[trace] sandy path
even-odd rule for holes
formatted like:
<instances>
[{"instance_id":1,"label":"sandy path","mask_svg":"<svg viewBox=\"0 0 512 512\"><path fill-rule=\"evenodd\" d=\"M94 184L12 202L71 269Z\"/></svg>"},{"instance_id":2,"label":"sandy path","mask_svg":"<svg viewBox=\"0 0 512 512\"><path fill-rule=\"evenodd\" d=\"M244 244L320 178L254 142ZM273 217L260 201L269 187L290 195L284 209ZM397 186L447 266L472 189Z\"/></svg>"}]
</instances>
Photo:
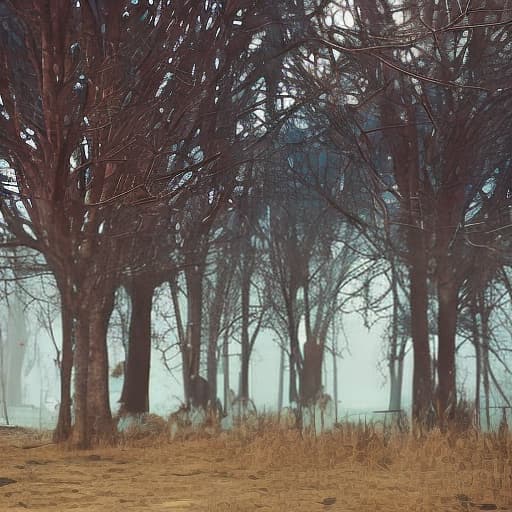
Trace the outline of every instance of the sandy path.
<instances>
[{"instance_id":1,"label":"sandy path","mask_svg":"<svg viewBox=\"0 0 512 512\"><path fill-rule=\"evenodd\" d=\"M250 445L229 447L217 441L160 442L159 446L128 448L107 448L84 452L69 451L51 445L28 449L21 448L29 441L26 437L0 433L0 477L11 478L17 482L0 487L0 511L18 511L30 509L55 512L66 511L220 511L346 511L429 511L479 509L464 504L454 496L470 489L473 499L483 500L493 498L473 480L467 486L459 471L442 473L425 467L423 472L408 470L406 463L373 468L349 460L336 462L326 469L313 464L288 463L284 457L281 466L277 466L273 457L258 457ZM510 510L506 491L494 501L499 508ZM321 504L326 498L336 498L331 505Z\"/></svg>"}]
</instances>

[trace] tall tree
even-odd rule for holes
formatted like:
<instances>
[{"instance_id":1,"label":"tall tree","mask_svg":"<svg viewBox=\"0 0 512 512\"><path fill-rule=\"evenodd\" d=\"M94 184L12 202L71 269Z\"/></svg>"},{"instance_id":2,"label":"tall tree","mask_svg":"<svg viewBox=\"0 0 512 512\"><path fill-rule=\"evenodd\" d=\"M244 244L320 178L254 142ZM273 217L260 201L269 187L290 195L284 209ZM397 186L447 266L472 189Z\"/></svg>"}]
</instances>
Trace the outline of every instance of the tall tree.
<instances>
[{"instance_id":1,"label":"tall tree","mask_svg":"<svg viewBox=\"0 0 512 512\"><path fill-rule=\"evenodd\" d=\"M108 434L109 406L94 407L93 424L88 417L88 396L107 396L106 350L102 332L118 279L116 271L129 263L129 253L120 253L122 235L137 237L141 216L150 202L170 201L184 189L190 189L208 167L201 164L219 155L219 161L225 163L228 156L224 139L215 137L198 154L194 139L201 136L207 141L208 113L230 75L232 62L241 63L258 27L267 20L263 6L242 1L223 6L213 2L164 5L159 2L72 3L60 0L11 2L5 0L0 5L4 21L1 31L0 130L0 155L16 173L17 195L3 202L3 213L20 242L42 252L55 275L63 303L63 359L67 365L63 375L63 395L68 395L72 361L75 366L75 441L82 446L88 446L96 424L104 425L97 434ZM57 438L65 438L70 432L69 400L63 398ZM175 167L174 154L188 150L194 165ZM22 227L30 224L29 233Z\"/></svg>"}]
</instances>

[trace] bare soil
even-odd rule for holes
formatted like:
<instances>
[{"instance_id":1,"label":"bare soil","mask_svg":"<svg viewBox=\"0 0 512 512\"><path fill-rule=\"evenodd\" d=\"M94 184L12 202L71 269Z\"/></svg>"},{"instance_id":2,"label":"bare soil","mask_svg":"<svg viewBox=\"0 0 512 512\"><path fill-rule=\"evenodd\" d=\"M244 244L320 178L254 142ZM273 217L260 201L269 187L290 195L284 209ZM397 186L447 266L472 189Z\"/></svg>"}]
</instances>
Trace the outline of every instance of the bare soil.
<instances>
[{"instance_id":1,"label":"bare soil","mask_svg":"<svg viewBox=\"0 0 512 512\"><path fill-rule=\"evenodd\" d=\"M11 429L0 429L0 511L20 511L30 509L45 511L227 511L417 511L512 510L512 438L485 437L479 434L456 437L435 433L420 441L411 436L397 437L386 443L378 435L352 429L315 438L303 438L295 432L277 430L260 432L223 434L207 439L170 440L167 436L124 442L115 447L103 447L88 451L75 451L48 443L48 439L36 433Z\"/></svg>"}]
</instances>

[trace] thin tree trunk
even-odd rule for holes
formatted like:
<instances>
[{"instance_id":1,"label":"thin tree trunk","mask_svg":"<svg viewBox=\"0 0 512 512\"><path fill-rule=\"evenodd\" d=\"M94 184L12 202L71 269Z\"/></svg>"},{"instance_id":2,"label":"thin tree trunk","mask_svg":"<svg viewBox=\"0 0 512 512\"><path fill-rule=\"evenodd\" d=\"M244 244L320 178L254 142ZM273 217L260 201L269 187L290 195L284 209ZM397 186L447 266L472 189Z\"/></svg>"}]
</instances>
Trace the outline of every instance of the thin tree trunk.
<instances>
[{"instance_id":1,"label":"thin tree trunk","mask_svg":"<svg viewBox=\"0 0 512 512\"><path fill-rule=\"evenodd\" d=\"M203 274L201 269L197 267L187 269L186 273L187 291L187 340L184 357L186 368L184 387L185 387L185 393L189 401L197 402L201 401L199 396L192 397L195 388L190 385L192 376L199 376L201 351L202 319L202 309L203 287L202 280Z\"/></svg>"},{"instance_id":2,"label":"thin tree trunk","mask_svg":"<svg viewBox=\"0 0 512 512\"><path fill-rule=\"evenodd\" d=\"M131 300L131 314L129 332L128 358L125 367L125 376L121 401L122 405L121 410L122 414L141 414L149 411L149 384L151 353L151 314L155 285L155 281L146 275L133 276L128 288Z\"/></svg>"},{"instance_id":3,"label":"thin tree trunk","mask_svg":"<svg viewBox=\"0 0 512 512\"><path fill-rule=\"evenodd\" d=\"M438 389L439 411L442 421L453 419L455 413L456 397L455 341L457 318L458 296L458 290L453 273L448 262L442 262L438 272L439 275L438 284Z\"/></svg>"},{"instance_id":4,"label":"thin tree trunk","mask_svg":"<svg viewBox=\"0 0 512 512\"><path fill-rule=\"evenodd\" d=\"M299 365L300 357L300 353L298 335L295 328L293 328L291 334L290 345L289 368L289 401L299 404L300 400L299 392L297 384L297 375L300 380L301 370Z\"/></svg>"},{"instance_id":5,"label":"thin tree trunk","mask_svg":"<svg viewBox=\"0 0 512 512\"><path fill-rule=\"evenodd\" d=\"M473 338L472 340L475 351L475 406L477 426L480 428L481 422L480 408L481 404L480 400L481 390L482 360L481 362L481 339L479 330L477 308L475 297L473 296L471 303L471 310L472 330Z\"/></svg>"},{"instance_id":6,"label":"thin tree trunk","mask_svg":"<svg viewBox=\"0 0 512 512\"><path fill-rule=\"evenodd\" d=\"M305 274L303 287L304 307L304 314L306 337L306 341L312 340L311 317L311 312L309 296L309 277Z\"/></svg>"},{"instance_id":7,"label":"thin tree trunk","mask_svg":"<svg viewBox=\"0 0 512 512\"><path fill-rule=\"evenodd\" d=\"M390 383L390 389L389 410L395 410L401 409L402 386L403 380L403 360L405 356L405 340L399 341L399 313L400 305L398 293L398 278L395 264L392 260L391 265L392 274L391 277L391 288L393 300L393 312L392 319L389 361Z\"/></svg>"},{"instance_id":8,"label":"thin tree trunk","mask_svg":"<svg viewBox=\"0 0 512 512\"><path fill-rule=\"evenodd\" d=\"M289 362L289 399L290 403L295 403L299 404L300 400L299 391L297 385L297 373L300 380L301 369L302 370L300 362L300 349L298 335L298 328L295 316L296 312L295 310L297 290L296 286L290 286L290 291L288 299L286 301L287 319L287 323L290 347Z\"/></svg>"},{"instance_id":9,"label":"thin tree trunk","mask_svg":"<svg viewBox=\"0 0 512 512\"><path fill-rule=\"evenodd\" d=\"M389 410L397 410L401 409L401 404L403 381L403 359L398 358L391 364L392 368L390 368L390 391Z\"/></svg>"},{"instance_id":10,"label":"thin tree trunk","mask_svg":"<svg viewBox=\"0 0 512 512\"><path fill-rule=\"evenodd\" d=\"M230 365L229 360L229 331L227 328L224 334L222 350L223 362L223 366L224 380L223 384L224 402L224 414L227 415L228 414L228 410L231 404L229 403L230 399L230 378L229 369Z\"/></svg>"},{"instance_id":11,"label":"thin tree trunk","mask_svg":"<svg viewBox=\"0 0 512 512\"><path fill-rule=\"evenodd\" d=\"M429 342L428 315L428 251L422 200L424 187L420 167L420 153L415 126L416 111L411 105L407 110L407 118L411 128L403 132L398 137L395 133L389 141L393 151L394 172L400 192L405 199L402 205L404 219L409 226L406 232L410 292L409 296L411 324L411 335L413 347L413 394L412 415L415 423L424 423L427 418L432 402L431 356ZM390 102L384 102L381 107L383 119L386 124L401 123L400 118ZM386 76L390 70L384 70Z\"/></svg>"},{"instance_id":12,"label":"thin tree trunk","mask_svg":"<svg viewBox=\"0 0 512 512\"><path fill-rule=\"evenodd\" d=\"M91 442L91 437L89 429L87 408L88 394L88 377L89 355L89 310L86 304L82 304L78 309L77 316L75 338L75 345L74 364L75 368L74 381L74 423L72 435L73 444L82 449L90 448Z\"/></svg>"},{"instance_id":13,"label":"thin tree trunk","mask_svg":"<svg viewBox=\"0 0 512 512\"><path fill-rule=\"evenodd\" d=\"M208 391L209 395L208 398L211 405L215 404L217 399L217 384L218 362L217 354L218 334L210 331L208 338L207 363L207 371Z\"/></svg>"},{"instance_id":14,"label":"thin tree trunk","mask_svg":"<svg viewBox=\"0 0 512 512\"><path fill-rule=\"evenodd\" d=\"M428 331L428 299L427 276L427 257L423 232L419 228L411 227L409 231L409 268L410 290L411 332L412 337L414 361L413 376L413 406L412 411L414 420L421 422L425 419L432 402L431 362Z\"/></svg>"},{"instance_id":15,"label":"thin tree trunk","mask_svg":"<svg viewBox=\"0 0 512 512\"><path fill-rule=\"evenodd\" d=\"M188 383L188 361L187 357L188 352L186 347L187 343L187 337L182 319L180 303L179 302L179 297L177 281L177 276L172 276L169 283L177 327L179 344L182 360L182 373L184 392L184 403L189 404Z\"/></svg>"},{"instance_id":16,"label":"thin tree trunk","mask_svg":"<svg viewBox=\"0 0 512 512\"><path fill-rule=\"evenodd\" d=\"M227 291L229 287L228 281L229 265L226 260L226 253L219 255L217 267L214 293L209 312L208 337L207 368L207 378L209 386L209 400L211 404L215 404L217 400L218 349L220 331Z\"/></svg>"},{"instance_id":17,"label":"thin tree trunk","mask_svg":"<svg viewBox=\"0 0 512 512\"><path fill-rule=\"evenodd\" d=\"M6 385L7 403L11 406L21 406L23 401L22 390L23 392L22 377L23 365L28 339L25 317L22 305L16 292L12 298L13 299L9 302L8 313L7 344L6 357L6 368L7 378Z\"/></svg>"},{"instance_id":18,"label":"thin tree trunk","mask_svg":"<svg viewBox=\"0 0 512 512\"><path fill-rule=\"evenodd\" d=\"M490 408L490 383L489 376L490 372L489 361L489 338L488 315L485 306L485 298L483 292L480 295L480 301L479 308L481 324L481 345L482 359L483 379L486 425L488 431L491 427Z\"/></svg>"},{"instance_id":19,"label":"thin tree trunk","mask_svg":"<svg viewBox=\"0 0 512 512\"><path fill-rule=\"evenodd\" d=\"M71 415L71 379L73 363L73 338L74 320L73 309L66 298L61 293L61 313L62 335L62 342L60 372L60 401L57 425L53 435L54 442L61 442L67 440L71 433L72 418Z\"/></svg>"},{"instance_id":20,"label":"thin tree trunk","mask_svg":"<svg viewBox=\"0 0 512 512\"><path fill-rule=\"evenodd\" d=\"M284 347L280 346L280 362L279 369L278 392L278 398L277 403L278 417L280 417L283 406L284 386L284 380L285 358L285 352Z\"/></svg>"},{"instance_id":21,"label":"thin tree trunk","mask_svg":"<svg viewBox=\"0 0 512 512\"><path fill-rule=\"evenodd\" d=\"M296 362L297 356L293 353L295 348L292 348L289 357L289 402L299 404L299 395L297 387L297 375Z\"/></svg>"},{"instance_id":22,"label":"thin tree trunk","mask_svg":"<svg viewBox=\"0 0 512 512\"><path fill-rule=\"evenodd\" d=\"M249 319L250 311L250 273L248 269L248 265L242 265L241 288L241 313L242 317L241 328L241 370L240 393L240 398L244 401L249 399L249 373L250 351Z\"/></svg>"},{"instance_id":23,"label":"thin tree trunk","mask_svg":"<svg viewBox=\"0 0 512 512\"><path fill-rule=\"evenodd\" d=\"M333 375L333 396L334 404L335 422L338 423L338 365L337 358L338 346L338 342L336 328L336 319L333 322L333 330L332 353Z\"/></svg>"},{"instance_id":24,"label":"thin tree trunk","mask_svg":"<svg viewBox=\"0 0 512 512\"><path fill-rule=\"evenodd\" d=\"M3 410L3 414L7 425L9 425L9 418L7 405L7 401L5 379L5 373L4 354L5 344L0 331L0 387L2 403Z\"/></svg>"}]
</instances>

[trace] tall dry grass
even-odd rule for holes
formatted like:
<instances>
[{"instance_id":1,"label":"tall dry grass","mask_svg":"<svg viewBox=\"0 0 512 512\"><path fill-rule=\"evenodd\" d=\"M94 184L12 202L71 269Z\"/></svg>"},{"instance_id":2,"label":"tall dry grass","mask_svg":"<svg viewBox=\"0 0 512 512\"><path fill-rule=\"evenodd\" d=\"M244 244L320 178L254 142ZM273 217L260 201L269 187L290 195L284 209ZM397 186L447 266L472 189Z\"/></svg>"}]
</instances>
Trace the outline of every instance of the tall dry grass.
<instances>
[{"instance_id":1,"label":"tall dry grass","mask_svg":"<svg viewBox=\"0 0 512 512\"><path fill-rule=\"evenodd\" d=\"M405 465L428 470L439 464L456 465L461 471L478 463L487 469L498 470L506 465L512 470L512 432L508 430L485 433L473 428L461 430L453 428L443 432L437 428L419 433L415 428L404 433L394 429L385 429L381 423L338 423L332 431L319 434L282 426L275 415L259 415L250 425L244 424L224 432L217 426L193 427L187 424L172 439L168 422L156 415L149 415L141 426L134 426L123 434L119 434L117 442L125 446L151 446L176 442L191 442L208 440L211 445L236 452L243 451L245 458L249 455L256 460L269 466L288 464L297 464L307 459L308 463L327 468L348 461L374 467L388 468L392 465Z\"/></svg>"},{"instance_id":2,"label":"tall dry grass","mask_svg":"<svg viewBox=\"0 0 512 512\"><path fill-rule=\"evenodd\" d=\"M229 463L234 469L273 475L296 474L299 479L307 472L311 488L322 488L326 481L325 475L354 474L363 481L374 482L383 478L396 483L397 495L405 491L423 500L416 510L432 510L440 505L442 499L450 499L448 509L456 501L462 510L487 504L493 509L512 510L512 434L509 430L496 433L484 433L474 429L453 429L442 432L437 428L427 432L416 429L401 433L398 429L383 428L383 423L339 423L334 430L317 435L312 432L303 432L281 425L275 416L261 415L250 424L241 425L228 431L221 431L212 427L192 429L189 425L171 439L168 425L158 419L159 429L155 428L148 434L125 435L119 442L125 447L162 447L162 452L175 450L176 445L183 452L191 451L212 454Z\"/></svg>"}]
</instances>

